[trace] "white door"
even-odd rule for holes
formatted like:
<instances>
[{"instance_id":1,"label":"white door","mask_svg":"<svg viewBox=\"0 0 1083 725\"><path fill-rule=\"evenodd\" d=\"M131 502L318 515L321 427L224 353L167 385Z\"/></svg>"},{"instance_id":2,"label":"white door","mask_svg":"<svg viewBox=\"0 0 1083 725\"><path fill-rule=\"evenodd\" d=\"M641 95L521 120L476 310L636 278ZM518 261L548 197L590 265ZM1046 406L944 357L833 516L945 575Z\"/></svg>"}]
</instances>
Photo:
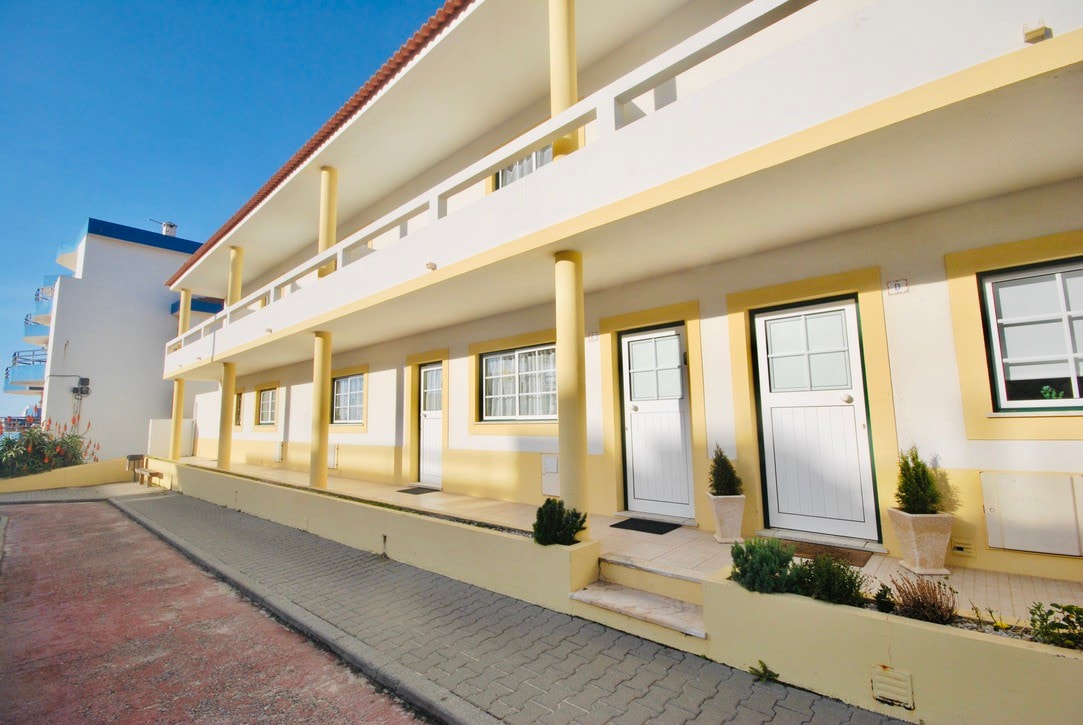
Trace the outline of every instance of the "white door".
<instances>
[{"instance_id":1,"label":"white door","mask_svg":"<svg viewBox=\"0 0 1083 725\"><path fill-rule=\"evenodd\" d=\"M443 436L442 409L442 367L441 362L420 367L419 454L419 482L436 487L441 485Z\"/></svg>"},{"instance_id":2,"label":"white door","mask_svg":"<svg viewBox=\"0 0 1083 725\"><path fill-rule=\"evenodd\" d=\"M692 487L689 400L688 402L684 326L628 334L622 337L622 373L624 394L625 462L628 510L690 518L694 516Z\"/></svg>"},{"instance_id":3,"label":"white door","mask_svg":"<svg viewBox=\"0 0 1083 725\"><path fill-rule=\"evenodd\" d=\"M755 320L761 427L768 506L768 524L773 527L876 540L878 536L856 305L853 301L841 301L757 314Z\"/></svg>"}]
</instances>

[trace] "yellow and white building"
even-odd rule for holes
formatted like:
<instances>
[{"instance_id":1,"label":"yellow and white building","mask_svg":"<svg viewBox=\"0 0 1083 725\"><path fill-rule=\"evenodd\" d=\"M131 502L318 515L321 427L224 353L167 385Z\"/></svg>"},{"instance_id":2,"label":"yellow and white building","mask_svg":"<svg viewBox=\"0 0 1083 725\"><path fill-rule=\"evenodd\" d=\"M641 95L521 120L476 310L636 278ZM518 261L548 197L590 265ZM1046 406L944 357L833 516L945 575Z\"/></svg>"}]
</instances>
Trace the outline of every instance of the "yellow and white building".
<instances>
[{"instance_id":1,"label":"yellow and white building","mask_svg":"<svg viewBox=\"0 0 1083 725\"><path fill-rule=\"evenodd\" d=\"M451 0L293 158L168 281L174 292L227 299L225 310L194 327L182 309L180 334L166 347L164 372L184 400L184 381L219 381L220 392L195 395L196 455L228 467L249 462L306 471L315 489L336 475L533 504L554 494L591 513L667 518L710 530L707 467L716 442L731 455L746 484L745 536L760 532L897 551L885 510L894 504L898 450L915 444L947 470L959 493L951 565L1083 580L1083 5L1076 0L994 0L978 3L902 0Z\"/></svg>"}]
</instances>

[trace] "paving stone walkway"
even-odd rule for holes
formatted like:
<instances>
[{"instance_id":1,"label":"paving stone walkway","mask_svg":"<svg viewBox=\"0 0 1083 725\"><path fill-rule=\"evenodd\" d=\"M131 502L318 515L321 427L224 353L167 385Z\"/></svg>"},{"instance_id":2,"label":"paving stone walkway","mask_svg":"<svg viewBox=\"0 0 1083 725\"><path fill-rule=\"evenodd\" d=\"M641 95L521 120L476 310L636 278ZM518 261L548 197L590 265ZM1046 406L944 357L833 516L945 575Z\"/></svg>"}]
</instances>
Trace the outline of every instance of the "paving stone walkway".
<instances>
[{"instance_id":1,"label":"paving stone walkway","mask_svg":"<svg viewBox=\"0 0 1083 725\"><path fill-rule=\"evenodd\" d=\"M562 614L326 540L313 535L181 495L163 494L115 500L115 505L243 589L280 616L316 638L407 699L445 720L464 722L505 721L511 723L682 722L883 723L889 719L800 689L774 683L758 683L744 672L585 620Z\"/></svg>"},{"instance_id":2,"label":"paving stone walkway","mask_svg":"<svg viewBox=\"0 0 1083 725\"><path fill-rule=\"evenodd\" d=\"M94 486L51 489L35 491L0 493L0 504L15 503L55 503L101 501L116 497L136 495L145 495L149 493L165 493L161 488L145 486L134 482L118 482Z\"/></svg>"}]
</instances>

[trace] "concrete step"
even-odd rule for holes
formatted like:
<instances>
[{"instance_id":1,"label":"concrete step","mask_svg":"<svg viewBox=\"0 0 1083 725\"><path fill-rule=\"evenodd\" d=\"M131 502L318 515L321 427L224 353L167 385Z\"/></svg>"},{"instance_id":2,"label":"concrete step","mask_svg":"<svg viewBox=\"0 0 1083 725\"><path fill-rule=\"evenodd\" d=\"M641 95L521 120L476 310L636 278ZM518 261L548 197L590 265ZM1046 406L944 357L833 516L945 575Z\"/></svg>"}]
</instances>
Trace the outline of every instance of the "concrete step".
<instances>
[{"instance_id":1,"label":"concrete step","mask_svg":"<svg viewBox=\"0 0 1083 725\"><path fill-rule=\"evenodd\" d=\"M673 598L697 605L703 605L702 581L703 573L694 570L671 567L660 567L649 561L621 555L612 554L599 558L600 578L608 582Z\"/></svg>"},{"instance_id":2,"label":"concrete step","mask_svg":"<svg viewBox=\"0 0 1083 725\"><path fill-rule=\"evenodd\" d=\"M573 600L621 614L631 618L644 621L700 639L707 639L702 606L670 597L600 580L571 594Z\"/></svg>"}]
</instances>

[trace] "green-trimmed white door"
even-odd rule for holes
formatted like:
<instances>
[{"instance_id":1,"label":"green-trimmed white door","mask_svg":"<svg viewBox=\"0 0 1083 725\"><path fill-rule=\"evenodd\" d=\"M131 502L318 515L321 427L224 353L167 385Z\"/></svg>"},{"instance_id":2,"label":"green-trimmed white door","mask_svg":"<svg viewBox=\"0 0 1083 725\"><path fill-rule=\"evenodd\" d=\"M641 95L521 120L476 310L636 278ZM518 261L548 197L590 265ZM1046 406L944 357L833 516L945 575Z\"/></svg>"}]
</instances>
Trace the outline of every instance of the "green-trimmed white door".
<instances>
[{"instance_id":1,"label":"green-trimmed white door","mask_svg":"<svg viewBox=\"0 0 1083 725\"><path fill-rule=\"evenodd\" d=\"M856 303L847 299L755 314L756 348L768 521L772 527L875 540L878 534Z\"/></svg>"},{"instance_id":2,"label":"green-trimmed white door","mask_svg":"<svg viewBox=\"0 0 1083 725\"><path fill-rule=\"evenodd\" d=\"M420 369L419 434L419 482L434 487L439 487L442 481L443 416L442 399L443 384L442 379L442 363L423 365Z\"/></svg>"},{"instance_id":3,"label":"green-trimmed white door","mask_svg":"<svg viewBox=\"0 0 1083 725\"><path fill-rule=\"evenodd\" d=\"M626 494L628 511L692 518L694 515L692 488L690 418L686 367L685 329L682 325L627 334L622 337L622 361Z\"/></svg>"}]
</instances>

